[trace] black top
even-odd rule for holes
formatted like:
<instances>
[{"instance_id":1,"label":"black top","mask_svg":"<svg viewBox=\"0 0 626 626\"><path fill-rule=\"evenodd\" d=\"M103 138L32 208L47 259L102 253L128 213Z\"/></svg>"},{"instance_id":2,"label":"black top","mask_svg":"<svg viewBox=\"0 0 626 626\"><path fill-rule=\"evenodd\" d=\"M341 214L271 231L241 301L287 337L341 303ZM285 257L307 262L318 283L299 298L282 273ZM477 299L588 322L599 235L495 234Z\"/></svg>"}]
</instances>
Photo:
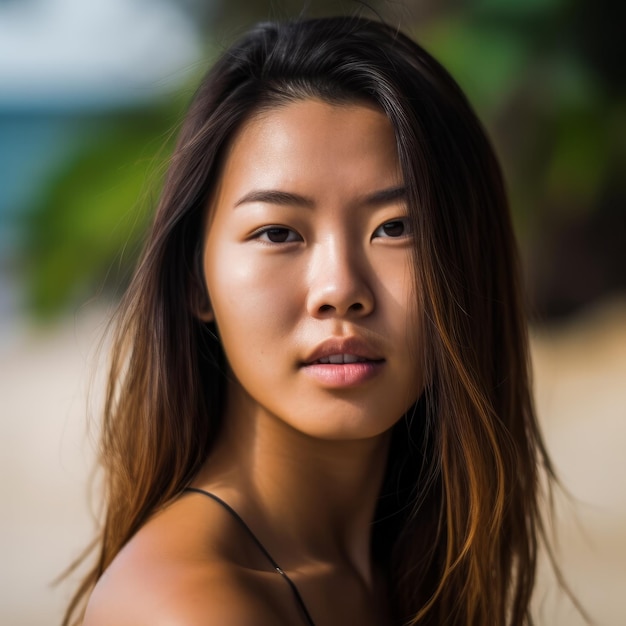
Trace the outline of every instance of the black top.
<instances>
[{"instance_id":1,"label":"black top","mask_svg":"<svg viewBox=\"0 0 626 626\"><path fill-rule=\"evenodd\" d=\"M202 494L212 499L218 503L236 519L247 533L270 563L275 571L283 577L288 584L292 592L304 619L308 626L315 626L313 621L296 586L288 576L272 557L264 546L237 512L229 505L216 495L204 490L192 487L184 489L185 492L194 492Z\"/></svg>"}]
</instances>

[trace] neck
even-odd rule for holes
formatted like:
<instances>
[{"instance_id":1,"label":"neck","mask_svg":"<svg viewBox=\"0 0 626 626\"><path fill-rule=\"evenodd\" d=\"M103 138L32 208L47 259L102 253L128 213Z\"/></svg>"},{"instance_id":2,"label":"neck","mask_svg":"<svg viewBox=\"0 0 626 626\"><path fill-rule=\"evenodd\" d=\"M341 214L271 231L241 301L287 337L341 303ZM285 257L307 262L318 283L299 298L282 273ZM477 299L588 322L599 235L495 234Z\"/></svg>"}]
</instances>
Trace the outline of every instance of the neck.
<instances>
[{"instance_id":1,"label":"neck","mask_svg":"<svg viewBox=\"0 0 626 626\"><path fill-rule=\"evenodd\" d=\"M388 434L365 440L324 440L307 436L273 416L257 412L253 415L228 410L225 419L225 427L209 459L195 484L221 495L271 543L278 539L270 550L277 561L286 568L297 567L305 562L321 562L351 567L368 584L373 586L374 570L370 554L372 522L384 474L389 440Z\"/></svg>"}]
</instances>

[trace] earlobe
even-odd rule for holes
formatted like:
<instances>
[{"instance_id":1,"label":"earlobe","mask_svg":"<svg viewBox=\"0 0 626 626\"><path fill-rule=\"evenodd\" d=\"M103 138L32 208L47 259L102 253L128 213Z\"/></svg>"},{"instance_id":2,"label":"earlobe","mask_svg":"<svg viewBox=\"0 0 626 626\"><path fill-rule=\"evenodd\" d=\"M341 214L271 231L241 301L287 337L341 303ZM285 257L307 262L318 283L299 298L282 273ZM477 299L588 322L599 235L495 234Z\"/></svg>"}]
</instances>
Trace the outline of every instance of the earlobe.
<instances>
[{"instance_id":1,"label":"earlobe","mask_svg":"<svg viewBox=\"0 0 626 626\"><path fill-rule=\"evenodd\" d=\"M201 321L207 323L216 321L214 315L204 278L204 269L202 263L202 248L198 245L196 249L194 260L195 268L195 272L191 278L191 300L190 305L193 315Z\"/></svg>"},{"instance_id":2,"label":"earlobe","mask_svg":"<svg viewBox=\"0 0 626 626\"><path fill-rule=\"evenodd\" d=\"M211 304L210 298L205 285L200 283L200 282L196 277L192 277L191 280L189 296L189 307L193 316L205 323L216 321Z\"/></svg>"},{"instance_id":3,"label":"earlobe","mask_svg":"<svg viewBox=\"0 0 626 626\"><path fill-rule=\"evenodd\" d=\"M215 320L214 314L209 302L207 302L205 307L195 313L197 318L205 323L214 322Z\"/></svg>"},{"instance_id":4,"label":"earlobe","mask_svg":"<svg viewBox=\"0 0 626 626\"><path fill-rule=\"evenodd\" d=\"M196 288L192 291L190 306L192 314L201 321L207 323L216 321L214 315L210 300L206 290L196 285Z\"/></svg>"}]
</instances>

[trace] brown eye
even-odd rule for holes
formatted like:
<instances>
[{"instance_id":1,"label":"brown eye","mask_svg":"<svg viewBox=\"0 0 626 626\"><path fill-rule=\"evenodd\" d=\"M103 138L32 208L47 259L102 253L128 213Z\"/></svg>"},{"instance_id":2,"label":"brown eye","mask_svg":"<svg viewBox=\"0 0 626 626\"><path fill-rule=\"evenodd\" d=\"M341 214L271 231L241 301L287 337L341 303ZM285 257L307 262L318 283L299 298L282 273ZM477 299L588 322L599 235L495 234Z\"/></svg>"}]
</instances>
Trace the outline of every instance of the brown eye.
<instances>
[{"instance_id":1,"label":"brown eye","mask_svg":"<svg viewBox=\"0 0 626 626\"><path fill-rule=\"evenodd\" d=\"M272 226L260 230L256 234L256 238L262 241L279 244L282 243L290 243L296 241L300 241L301 237L295 232L289 228L276 226Z\"/></svg>"},{"instance_id":2,"label":"brown eye","mask_svg":"<svg viewBox=\"0 0 626 626\"><path fill-rule=\"evenodd\" d=\"M404 232L405 228L403 223L399 221L391 222L384 225L383 228L385 234L391 237L396 237L401 236Z\"/></svg>"},{"instance_id":3,"label":"brown eye","mask_svg":"<svg viewBox=\"0 0 626 626\"><path fill-rule=\"evenodd\" d=\"M387 222L383 224L375 231L374 237L393 238L397 238L402 237L408 234L409 230L406 220L402 219L398 219Z\"/></svg>"},{"instance_id":4,"label":"brown eye","mask_svg":"<svg viewBox=\"0 0 626 626\"><path fill-rule=\"evenodd\" d=\"M275 243L283 243L288 239L289 235L289 231L284 228L273 228L266 230L267 238L271 241Z\"/></svg>"}]
</instances>

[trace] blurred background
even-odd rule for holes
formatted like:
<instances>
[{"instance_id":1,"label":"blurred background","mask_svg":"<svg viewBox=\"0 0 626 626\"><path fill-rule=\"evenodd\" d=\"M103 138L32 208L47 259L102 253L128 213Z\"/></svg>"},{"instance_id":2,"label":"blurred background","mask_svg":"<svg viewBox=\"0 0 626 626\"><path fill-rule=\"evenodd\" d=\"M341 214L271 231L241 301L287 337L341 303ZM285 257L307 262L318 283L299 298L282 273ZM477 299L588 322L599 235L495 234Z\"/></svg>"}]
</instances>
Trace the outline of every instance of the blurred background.
<instances>
[{"instance_id":1,"label":"blurred background","mask_svg":"<svg viewBox=\"0 0 626 626\"><path fill-rule=\"evenodd\" d=\"M468 95L491 136L505 172L528 281L538 410L549 449L570 497L557 497L555 531L562 570L572 589L598 625L626 625L626 161L626 4L618 0L369 0L367 9L356 1L249 0L0 0L0 502L0 623L9 626L57 625L78 575L54 587L51 583L92 538L98 494L92 483L101 372L96 351L108 317L133 268L177 125L203 73L223 48L255 21L299 15L326 15L360 10L401 26L444 63ZM541 568L535 605L540 626L584 624L546 566Z\"/></svg>"}]
</instances>

